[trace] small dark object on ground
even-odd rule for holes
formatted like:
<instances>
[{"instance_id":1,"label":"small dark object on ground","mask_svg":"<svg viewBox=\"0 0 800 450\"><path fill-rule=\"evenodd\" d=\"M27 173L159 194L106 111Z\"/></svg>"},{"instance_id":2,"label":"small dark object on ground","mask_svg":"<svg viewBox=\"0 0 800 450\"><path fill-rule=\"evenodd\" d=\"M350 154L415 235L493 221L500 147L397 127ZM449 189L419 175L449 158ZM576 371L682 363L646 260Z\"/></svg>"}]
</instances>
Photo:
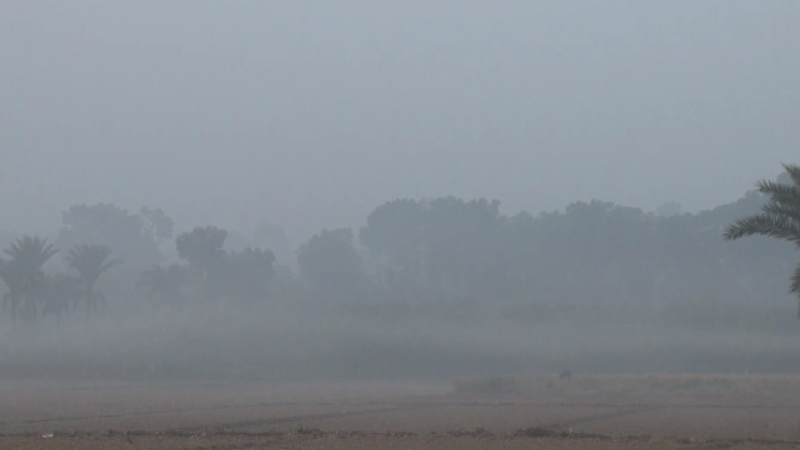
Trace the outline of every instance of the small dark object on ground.
<instances>
[{"instance_id":1,"label":"small dark object on ground","mask_svg":"<svg viewBox=\"0 0 800 450\"><path fill-rule=\"evenodd\" d=\"M559 376L559 380L567 379L571 379L572 377L572 372L570 371L564 371L566 372L562 372Z\"/></svg>"}]
</instances>

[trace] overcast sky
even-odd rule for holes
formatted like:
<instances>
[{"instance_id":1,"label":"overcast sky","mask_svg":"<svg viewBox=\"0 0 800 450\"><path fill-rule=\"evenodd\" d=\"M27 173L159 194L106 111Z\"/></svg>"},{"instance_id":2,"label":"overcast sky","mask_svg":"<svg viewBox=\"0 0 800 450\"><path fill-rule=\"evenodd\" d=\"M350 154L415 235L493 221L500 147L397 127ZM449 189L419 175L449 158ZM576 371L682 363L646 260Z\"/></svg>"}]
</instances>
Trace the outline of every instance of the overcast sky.
<instances>
[{"instance_id":1,"label":"overcast sky","mask_svg":"<svg viewBox=\"0 0 800 450\"><path fill-rule=\"evenodd\" d=\"M212 223L248 234L262 220L282 224L296 243L324 227L357 226L375 206L393 198L452 196L499 198L506 213L560 209L572 201L596 198L650 210L671 199L694 211L736 199L759 178L777 176L780 162L800 162L800 1L724 0L643 2L639 1L277 1L16 1L0 2L0 229L49 233L58 227L61 211L76 203L111 202L134 211L143 205L163 208L181 229Z\"/></svg>"}]
</instances>

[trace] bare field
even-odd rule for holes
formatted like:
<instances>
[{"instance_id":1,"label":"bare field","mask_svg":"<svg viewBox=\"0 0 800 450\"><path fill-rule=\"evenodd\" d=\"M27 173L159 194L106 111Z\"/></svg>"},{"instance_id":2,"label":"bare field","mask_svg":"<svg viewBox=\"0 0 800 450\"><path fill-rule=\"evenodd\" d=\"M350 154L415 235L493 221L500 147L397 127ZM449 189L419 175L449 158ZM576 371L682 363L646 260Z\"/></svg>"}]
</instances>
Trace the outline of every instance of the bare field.
<instances>
[{"instance_id":1,"label":"bare field","mask_svg":"<svg viewBox=\"0 0 800 450\"><path fill-rule=\"evenodd\" d=\"M504 377L437 383L405 382L278 383L238 380L210 383L0 381L0 448L190 448L194 449L255 448L606 448L800 448L800 376L656 375L577 376L561 381L554 375L524 378Z\"/></svg>"}]
</instances>

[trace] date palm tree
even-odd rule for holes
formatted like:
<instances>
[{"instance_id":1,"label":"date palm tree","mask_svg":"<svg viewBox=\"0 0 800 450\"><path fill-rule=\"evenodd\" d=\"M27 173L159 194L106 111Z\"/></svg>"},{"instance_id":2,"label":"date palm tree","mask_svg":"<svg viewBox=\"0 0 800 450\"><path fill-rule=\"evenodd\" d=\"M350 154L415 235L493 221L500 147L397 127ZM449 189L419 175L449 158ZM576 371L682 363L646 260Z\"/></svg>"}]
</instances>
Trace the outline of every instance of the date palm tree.
<instances>
[{"instance_id":1,"label":"date palm tree","mask_svg":"<svg viewBox=\"0 0 800 450\"><path fill-rule=\"evenodd\" d=\"M4 296L4 307L10 302L12 320L16 321L18 315L27 321L35 321L37 314L37 305L46 289L46 278L42 269L45 263L59 251L51 244L47 244L47 240L36 236L25 236L12 242L4 251L11 259L0 262L0 277L4 282L9 290Z\"/></svg>"},{"instance_id":2,"label":"date palm tree","mask_svg":"<svg viewBox=\"0 0 800 450\"><path fill-rule=\"evenodd\" d=\"M83 295L86 301L87 307L87 315L96 309L96 301L99 300L106 303L105 297L102 293L94 291L94 286L100 276L114 266L123 262L117 259L109 259L112 252L111 248L105 245L94 245L82 244L69 249L66 259L67 264L78 272L78 277L83 289Z\"/></svg>"},{"instance_id":3,"label":"date palm tree","mask_svg":"<svg viewBox=\"0 0 800 450\"><path fill-rule=\"evenodd\" d=\"M773 237L794 243L796 248L800 249L800 166L783 164L789 182L758 181L757 186L759 192L770 196L770 200L762 207L762 212L736 221L727 228L723 236L725 240L732 241L746 236L759 235ZM800 263L791 277L789 292L798 296L798 319L800 319Z\"/></svg>"}]
</instances>

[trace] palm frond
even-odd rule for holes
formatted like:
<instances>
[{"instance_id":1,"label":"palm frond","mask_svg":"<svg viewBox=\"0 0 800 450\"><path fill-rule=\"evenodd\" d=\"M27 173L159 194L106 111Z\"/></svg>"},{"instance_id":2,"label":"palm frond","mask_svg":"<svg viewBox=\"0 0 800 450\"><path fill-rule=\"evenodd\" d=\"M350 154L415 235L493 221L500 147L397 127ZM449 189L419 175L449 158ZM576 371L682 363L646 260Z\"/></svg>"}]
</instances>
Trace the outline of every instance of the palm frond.
<instances>
[{"instance_id":1,"label":"palm frond","mask_svg":"<svg viewBox=\"0 0 800 450\"><path fill-rule=\"evenodd\" d=\"M800 223L800 207L796 207L788 204L774 201L770 201L762 207L762 211L767 214L782 217L788 217Z\"/></svg>"},{"instance_id":2,"label":"palm frond","mask_svg":"<svg viewBox=\"0 0 800 450\"><path fill-rule=\"evenodd\" d=\"M800 165L790 164L782 164L787 173L792 180L796 186L800 186Z\"/></svg>"},{"instance_id":3,"label":"palm frond","mask_svg":"<svg viewBox=\"0 0 800 450\"><path fill-rule=\"evenodd\" d=\"M111 248L105 245L94 245L82 244L69 249L66 258L67 264L78 272L82 281L87 287L91 287L102 274L115 265L121 263L121 260L108 260L112 252Z\"/></svg>"},{"instance_id":4,"label":"palm frond","mask_svg":"<svg viewBox=\"0 0 800 450\"><path fill-rule=\"evenodd\" d=\"M800 186L784 184L769 180L762 180L757 183L757 188L760 193L772 196L773 200L793 203L800 201Z\"/></svg>"},{"instance_id":5,"label":"palm frond","mask_svg":"<svg viewBox=\"0 0 800 450\"><path fill-rule=\"evenodd\" d=\"M752 216L737 220L724 231L723 238L727 241L735 240L742 237L754 235L761 235L773 237L790 241L800 246L800 222L790 217L783 216L765 213L761 213Z\"/></svg>"},{"instance_id":6,"label":"palm frond","mask_svg":"<svg viewBox=\"0 0 800 450\"><path fill-rule=\"evenodd\" d=\"M11 257L11 263L15 264L26 272L34 272L40 270L43 265L58 252L53 244L47 244L47 240L39 237L24 236L11 243L9 247L3 251Z\"/></svg>"}]
</instances>

